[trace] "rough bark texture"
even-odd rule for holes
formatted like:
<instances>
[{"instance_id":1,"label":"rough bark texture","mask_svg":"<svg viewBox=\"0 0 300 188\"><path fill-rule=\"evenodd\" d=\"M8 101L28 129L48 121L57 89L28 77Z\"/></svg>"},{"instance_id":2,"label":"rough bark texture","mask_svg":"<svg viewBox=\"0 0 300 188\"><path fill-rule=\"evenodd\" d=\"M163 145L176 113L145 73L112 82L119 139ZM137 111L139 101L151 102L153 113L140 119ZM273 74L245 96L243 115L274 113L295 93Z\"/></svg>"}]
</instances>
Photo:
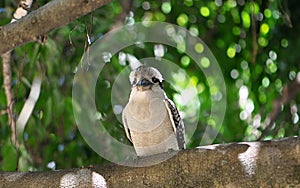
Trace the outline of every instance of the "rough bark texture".
<instances>
[{"instance_id":1,"label":"rough bark texture","mask_svg":"<svg viewBox=\"0 0 300 188\"><path fill-rule=\"evenodd\" d=\"M244 142L218 145L214 145L181 151L175 156L168 160L156 165L145 167L131 167L115 165L99 165L86 168L64 170L44 172L0 172L0 187L103 187L204 187L295 187L300 186L300 138L295 137L278 140L258 142ZM139 159L137 163L144 162L161 156L160 155L149 158Z\"/></svg>"},{"instance_id":2,"label":"rough bark texture","mask_svg":"<svg viewBox=\"0 0 300 188\"><path fill-rule=\"evenodd\" d=\"M32 12L20 20L16 22L0 27L0 54L4 53L24 43L38 39L39 36L46 34L52 30L57 28L70 22L75 19L88 13L104 5L112 0L53 0L36 10Z\"/></svg>"}]
</instances>

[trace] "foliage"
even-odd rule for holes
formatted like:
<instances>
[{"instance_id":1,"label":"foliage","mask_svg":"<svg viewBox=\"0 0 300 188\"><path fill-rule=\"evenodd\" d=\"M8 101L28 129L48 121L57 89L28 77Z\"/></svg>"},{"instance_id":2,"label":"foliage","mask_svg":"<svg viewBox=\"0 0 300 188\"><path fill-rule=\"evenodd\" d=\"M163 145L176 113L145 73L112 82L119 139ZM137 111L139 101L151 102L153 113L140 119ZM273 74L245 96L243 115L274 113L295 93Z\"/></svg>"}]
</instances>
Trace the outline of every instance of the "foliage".
<instances>
[{"instance_id":1,"label":"foliage","mask_svg":"<svg viewBox=\"0 0 300 188\"><path fill-rule=\"evenodd\" d=\"M300 100L298 95L289 102L283 106L274 124L266 128L268 116L272 112L273 102L283 95L284 87L290 84L294 79L299 79L298 66L300 58L298 50L300 46L299 33L300 27L295 23L299 20L300 8L296 0L288 1L262 0L258 1L232 0L224 1L220 0L210 1L189 0L177 1L147 1L135 0L132 5L133 15L127 17L125 24L129 21L139 22L147 20L173 23L185 28L203 39L215 56L222 70L226 84L227 94L227 111L220 131L214 143L255 140L261 137L265 139L271 139L292 136L300 134L298 109ZM65 168L85 166L106 161L97 155L86 143L78 130L73 116L72 97L72 85L74 74L84 52L89 46L87 36L93 41L109 31L122 11L122 6L115 1L83 17L61 28L49 33L46 44L30 43L15 49L13 53L12 65L13 69L13 88L16 98L15 114L19 113L30 91L30 84L37 72L43 75L42 91L33 113L28 122L24 135L25 145L30 156L30 160L25 161L26 169L37 170L51 169L55 163L56 168ZM195 147L200 143L203 131L209 120L211 91L204 76L195 66L194 62L186 57L185 53L178 49L166 46L167 50L165 58L173 62L178 62L179 66L185 70L189 76L195 78L194 84L198 90L198 97L201 104L197 129L187 147ZM112 136L121 141L128 144L121 124L114 115L111 100L110 90L116 76L125 68L119 64L117 56L113 56L109 65L98 80L96 92L102 98L96 98L96 105L105 126ZM10 131L7 120L6 114L0 116L0 170L16 170L16 152L10 143ZM0 26L8 23L16 6L15 1L7 0L0 3ZM143 48L132 46L123 50L138 58L153 57L154 44L145 44ZM0 109L4 110L7 106L3 88L0 92ZM174 99L176 95L176 90L166 83L167 95ZM38 1L42 6L46 1ZM3 83L3 77L0 77L0 83Z\"/></svg>"}]
</instances>

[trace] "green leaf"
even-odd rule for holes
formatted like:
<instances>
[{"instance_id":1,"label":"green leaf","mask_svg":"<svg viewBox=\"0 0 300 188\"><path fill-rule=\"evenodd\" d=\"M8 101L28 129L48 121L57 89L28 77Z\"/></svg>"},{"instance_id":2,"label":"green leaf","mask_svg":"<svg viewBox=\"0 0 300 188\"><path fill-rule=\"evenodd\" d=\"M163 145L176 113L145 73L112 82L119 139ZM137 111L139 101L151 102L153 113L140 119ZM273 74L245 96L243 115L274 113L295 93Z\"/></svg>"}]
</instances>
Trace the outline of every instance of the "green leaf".
<instances>
[{"instance_id":1,"label":"green leaf","mask_svg":"<svg viewBox=\"0 0 300 188\"><path fill-rule=\"evenodd\" d=\"M17 167L17 153L15 147L11 144L10 140L6 140L2 146L1 149L1 154L3 158L2 162L0 163L1 169L1 171L15 171Z\"/></svg>"}]
</instances>

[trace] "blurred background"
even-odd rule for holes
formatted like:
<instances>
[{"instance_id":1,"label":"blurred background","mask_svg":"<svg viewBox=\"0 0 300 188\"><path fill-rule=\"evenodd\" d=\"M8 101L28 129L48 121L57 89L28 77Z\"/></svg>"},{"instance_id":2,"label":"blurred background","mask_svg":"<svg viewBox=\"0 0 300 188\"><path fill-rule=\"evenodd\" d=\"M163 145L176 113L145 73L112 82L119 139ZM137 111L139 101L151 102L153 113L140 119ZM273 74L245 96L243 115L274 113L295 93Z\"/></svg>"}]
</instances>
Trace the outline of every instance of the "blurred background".
<instances>
[{"instance_id":1,"label":"blurred background","mask_svg":"<svg viewBox=\"0 0 300 188\"><path fill-rule=\"evenodd\" d=\"M10 139L10 129L6 109L6 97L3 87L0 91L0 171L16 170L18 160L22 165L24 170L46 170L86 166L92 164L109 163L91 149L81 136L74 119L72 103L72 86L75 73L84 53L88 51L93 42L112 30L123 25L146 21L157 21L175 24L188 30L194 35L202 39L214 55L222 71L226 85L227 95L227 107L224 120L214 143L223 143L244 141L267 140L285 137L296 136L300 134L298 109L299 105L300 79L299 65L300 61L300 28L297 24L300 20L300 4L295 0L260 0L256 1L236 0L208 0L204 1L196 0L187 0L177 1L173 0L153 1L131 0L116 0L93 12L49 33L45 44L41 44L32 42L17 48L12 53L12 85L15 98L14 116L17 118L30 92L30 87L34 77L38 73L42 75L41 93L24 131L24 143L26 154L21 161ZM99 117L110 134L119 141L129 144L127 140L121 123L116 116L122 110L117 106L113 106L111 102L111 92L113 83L117 76L128 64L124 59L124 54L130 54L132 59L139 59L149 57L155 57L163 48L163 58L176 63L191 78L193 86L197 91L197 96L200 103L199 107L197 128L187 147L192 148L199 145L206 126L212 124L209 118L211 107L211 97L214 91L209 85L203 74L197 67L194 61L185 53L185 49L181 46L173 47L150 43L146 43L142 45L133 45L110 57L109 66L105 66L97 82L96 95L96 104L99 111ZM0 2L0 26L5 25L9 23L18 4L18 0L5 0ZM170 83L165 83L166 90L168 97L174 100L180 111L186 111L178 99L178 91ZM33 10L46 4L47 0L37 0L34 4ZM173 77L174 83L180 84L180 75ZM3 83L2 66L1 69L0 83ZM101 97L97 97L101 92Z\"/></svg>"}]
</instances>

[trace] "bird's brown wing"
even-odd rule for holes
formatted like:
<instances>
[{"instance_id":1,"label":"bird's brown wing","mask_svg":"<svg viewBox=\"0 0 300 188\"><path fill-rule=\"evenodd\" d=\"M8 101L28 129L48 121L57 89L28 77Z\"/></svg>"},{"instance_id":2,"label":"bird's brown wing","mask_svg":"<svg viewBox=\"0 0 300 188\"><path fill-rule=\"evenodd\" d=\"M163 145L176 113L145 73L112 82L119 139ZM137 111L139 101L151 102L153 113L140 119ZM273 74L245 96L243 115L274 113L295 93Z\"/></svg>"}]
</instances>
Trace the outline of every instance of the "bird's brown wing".
<instances>
[{"instance_id":1,"label":"bird's brown wing","mask_svg":"<svg viewBox=\"0 0 300 188\"><path fill-rule=\"evenodd\" d=\"M177 137L178 145L179 149L185 149L185 129L184 124L180 116L179 112L177 108L173 102L173 101L167 98L165 100L165 104L170 117L171 117L171 121L173 126L174 131Z\"/></svg>"},{"instance_id":2,"label":"bird's brown wing","mask_svg":"<svg viewBox=\"0 0 300 188\"><path fill-rule=\"evenodd\" d=\"M130 142L132 142L132 138L130 132L130 128L129 130L126 116L126 105L125 107L122 114L122 120L124 128L126 135Z\"/></svg>"}]
</instances>

